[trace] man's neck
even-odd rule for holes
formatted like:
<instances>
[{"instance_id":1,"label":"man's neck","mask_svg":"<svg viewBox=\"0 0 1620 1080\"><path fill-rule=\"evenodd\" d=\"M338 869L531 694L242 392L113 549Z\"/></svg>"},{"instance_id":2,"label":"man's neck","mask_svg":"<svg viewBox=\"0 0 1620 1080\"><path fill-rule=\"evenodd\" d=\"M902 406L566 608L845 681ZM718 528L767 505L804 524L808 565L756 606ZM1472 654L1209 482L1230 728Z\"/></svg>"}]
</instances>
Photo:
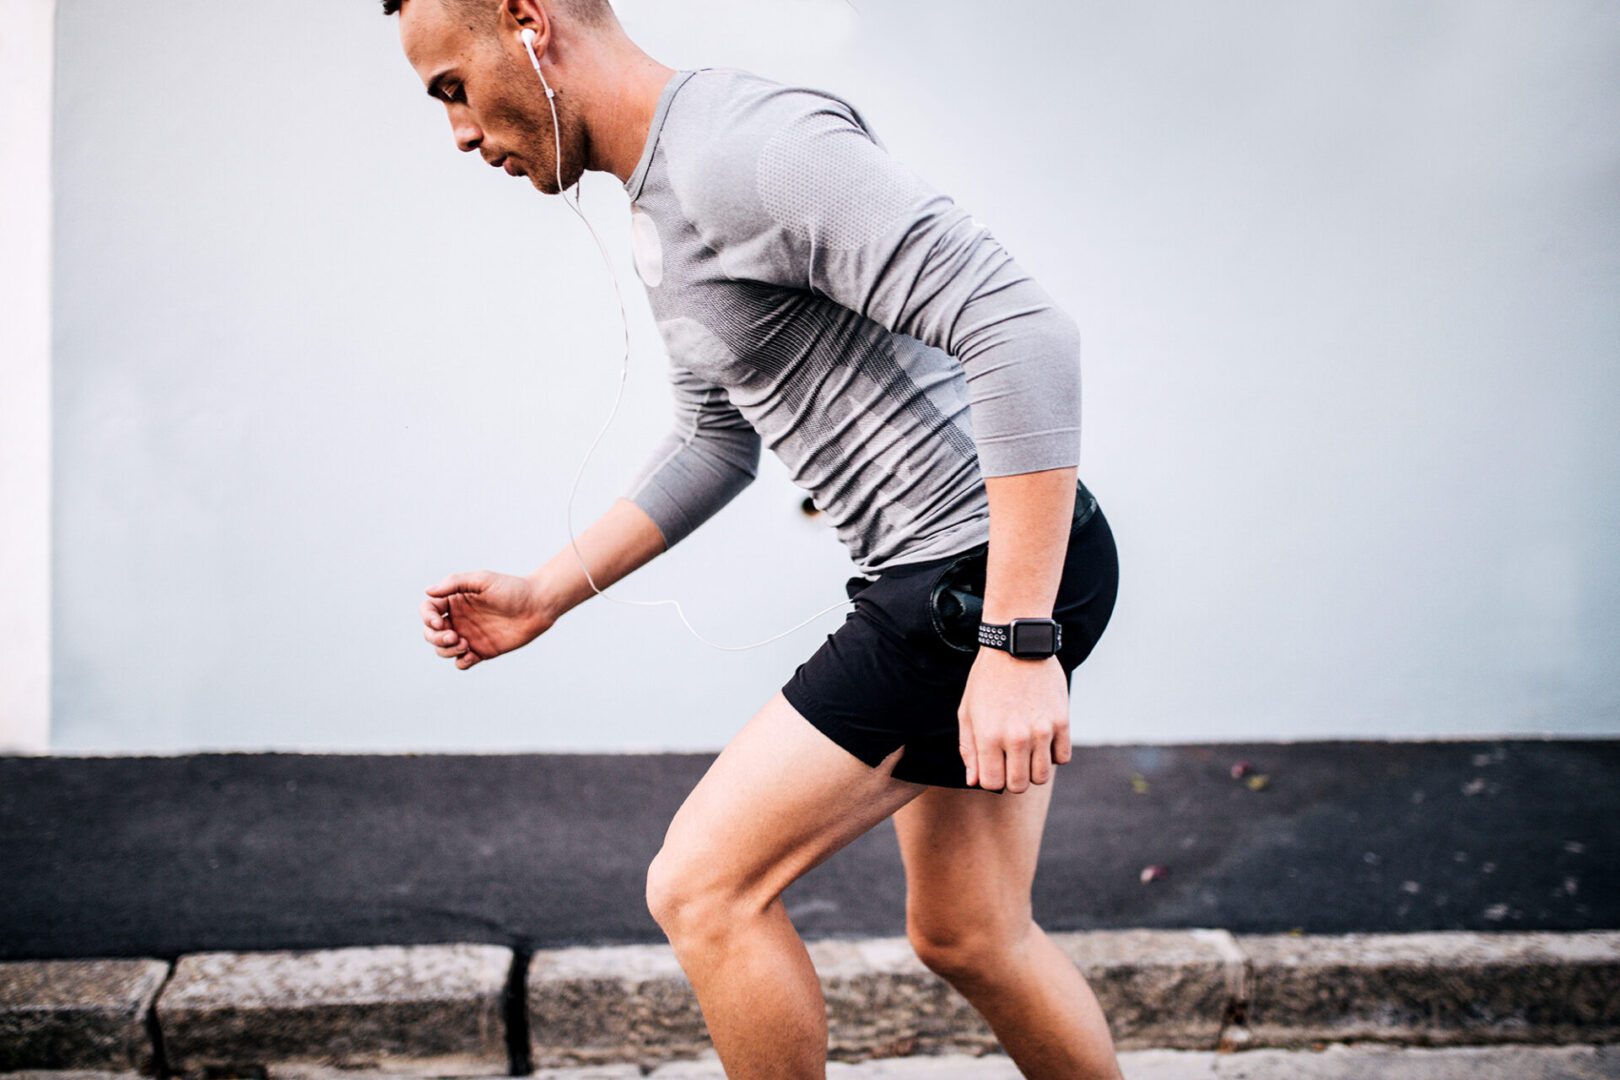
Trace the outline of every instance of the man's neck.
<instances>
[{"instance_id":1,"label":"man's neck","mask_svg":"<svg viewBox=\"0 0 1620 1080\"><path fill-rule=\"evenodd\" d=\"M676 71L633 47L627 50L598 53L591 57L587 85L601 88L600 92L580 101L586 134L586 169L610 172L626 184L639 163L662 91Z\"/></svg>"}]
</instances>

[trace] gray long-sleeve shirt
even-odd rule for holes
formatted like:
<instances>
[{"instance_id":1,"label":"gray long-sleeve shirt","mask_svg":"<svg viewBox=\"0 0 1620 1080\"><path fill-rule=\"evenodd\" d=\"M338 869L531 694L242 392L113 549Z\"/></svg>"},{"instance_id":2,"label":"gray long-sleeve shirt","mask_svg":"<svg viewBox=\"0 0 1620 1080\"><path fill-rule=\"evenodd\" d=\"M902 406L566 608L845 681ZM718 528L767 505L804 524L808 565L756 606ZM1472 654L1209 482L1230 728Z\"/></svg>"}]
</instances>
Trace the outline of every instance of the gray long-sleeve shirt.
<instances>
[{"instance_id":1,"label":"gray long-sleeve shirt","mask_svg":"<svg viewBox=\"0 0 1620 1080\"><path fill-rule=\"evenodd\" d=\"M893 157L851 104L831 92L781 84L737 68L677 71L662 90L639 163L625 186L631 200L633 255L669 356L677 419L623 493L651 516L671 547L718 511L755 478L762 438L834 526L861 574L956 553L988 539L989 509L983 478L1079 465L1080 398L1079 329L981 224Z\"/></svg>"}]
</instances>

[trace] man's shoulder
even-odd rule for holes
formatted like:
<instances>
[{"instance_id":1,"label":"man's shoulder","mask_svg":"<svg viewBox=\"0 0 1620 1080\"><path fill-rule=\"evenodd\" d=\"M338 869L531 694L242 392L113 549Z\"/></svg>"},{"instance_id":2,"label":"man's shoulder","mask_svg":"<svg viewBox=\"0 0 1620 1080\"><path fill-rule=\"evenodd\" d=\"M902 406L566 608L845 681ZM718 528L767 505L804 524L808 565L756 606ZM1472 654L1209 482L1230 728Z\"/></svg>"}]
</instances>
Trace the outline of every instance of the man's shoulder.
<instances>
[{"instance_id":1,"label":"man's shoulder","mask_svg":"<svg viewBox=\"0 0 1620 1080\"><path fill-rule=\"evenodd\" d=\"M827 163L817 161L830 148L836 153L840 144L825 141L827 134L881 145L853 104L832 91L784 83L739 68L700 68L680 93L693 95L667 121L666 168L671 186L689 219L717 250L748 238L771 226L780 202L813 177L819 180Z\"/></svg>"},{"instance_id":2,"label":"man's shoulder","mask_svg":"<svg viewBox=\"0 0 1620 1080\"><path fill-rule=\"evenodd\" d=\"M722 141L737 134L745 134L759 127L770 129L798 115L828 110L851 117L863 128L867 126L857 109L848 99L832 90L776 80L745 69L733 67L707 67L696 69L680 90L681 108L671 118L688 127L693 126L712 140ZM712 120L723 120L732 126L722 129L703 126Z\"/></svg>"},{"instance_id":3,"label":"man's shoulder","mask_svg":"<svg viewBox=\"0 0 1620 1080\"><path fill-rule=\"evenodd\" d=\"M700 173L710 184L730 174L745 176L757 168L762 155L787 149L792 143L805 141L812 131L829 125L854 128L876 141L864 119L851 103L832 91L784 83L738 68L699 68L680 90L675 107L666 120L663 138L671 167L689 176Z\"/></svg>"}]
</instances>

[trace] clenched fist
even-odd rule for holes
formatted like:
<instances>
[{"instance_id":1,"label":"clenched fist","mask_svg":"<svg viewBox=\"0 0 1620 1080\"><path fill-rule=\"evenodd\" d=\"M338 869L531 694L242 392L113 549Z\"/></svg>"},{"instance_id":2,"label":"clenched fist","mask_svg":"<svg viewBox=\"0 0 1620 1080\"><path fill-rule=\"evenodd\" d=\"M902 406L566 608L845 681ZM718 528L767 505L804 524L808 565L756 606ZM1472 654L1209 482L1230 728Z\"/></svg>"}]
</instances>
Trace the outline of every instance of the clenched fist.
<instances>
[{"instance_id":1,"label":"clenched fist","mask_svg":"<svg viewBox=\"0 0 1620 1080\"><path fill-rule=\"evenodd\" d=\"M556 621L538 588L527 578L484 570L451 575L428 589L420 610L425 625L424 636L441 657L454 658L458 669L465 670L479 662L519 648L550 628Z\"/></svg>"}]
</instances>

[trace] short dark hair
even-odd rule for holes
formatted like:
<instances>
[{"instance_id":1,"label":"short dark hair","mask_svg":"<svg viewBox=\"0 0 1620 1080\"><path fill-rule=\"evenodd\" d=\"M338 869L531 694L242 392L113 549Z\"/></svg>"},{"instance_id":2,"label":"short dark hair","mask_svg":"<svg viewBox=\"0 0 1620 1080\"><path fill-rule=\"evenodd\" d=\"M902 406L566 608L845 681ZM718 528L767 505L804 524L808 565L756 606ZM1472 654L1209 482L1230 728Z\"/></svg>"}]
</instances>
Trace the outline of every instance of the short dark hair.
<instances>
[{"instance_id":1,"label":"short dark hair","mask_svg":"<svg viewBox=\"0 0 1620 1080\"><path fill-rule=\"evenodd\" d=\"M615 17L610 0L551 0L550 8L562 13L565 18L587 26L600 26L611 22ZM486 15L493 18L497 10L495 0L445 0L454 9L472 16ZM383 12L385 16L398 13L405 0L382 0Z\"/></svg>"}]
</instances>

